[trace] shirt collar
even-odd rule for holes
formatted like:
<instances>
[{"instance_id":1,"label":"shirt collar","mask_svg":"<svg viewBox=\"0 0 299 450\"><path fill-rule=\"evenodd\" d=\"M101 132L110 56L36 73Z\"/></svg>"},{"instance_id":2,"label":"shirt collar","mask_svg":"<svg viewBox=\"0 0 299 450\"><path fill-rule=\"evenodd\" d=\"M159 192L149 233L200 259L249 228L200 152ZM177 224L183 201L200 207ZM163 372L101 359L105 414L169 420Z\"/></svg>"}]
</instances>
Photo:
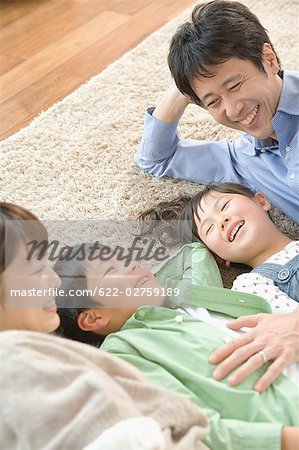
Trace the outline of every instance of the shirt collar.
<instances>
[{"instance_id":1,"label":"shirt collar","mask_svg":"<svg viewBox=\"0 0 299 450\"><path fill-rule=\"evenodd\" d=\"M299 115L299 104L298 100L299 94L299 73L285 70L283 72L283 79L282 90L277 110L271 121L275 131L280 131L283 124L283 129L285 129L285 118L283 117L285 114L294 115ZM252 136L249 140L250 144L244 147L242 152L248 155L252 156L259 153L270 152L280 154L279 145L273 138L261 139L255 139L252 146Z\"/></svg>"},{"instance_id":2,"label":"shirt collar","mask_svg":"<svg viewBox=\"0 0 299 450\"><path fill-rule=\"evenodd\" d=\"M283 79L282 90L281 94L280 99L276 113L273 117L272 122L275 121L277 115L281 112L293 115L299 115L299 104L298 100L299 94L299 73L285 70L283 73Z\"/></svg>"},{"instance_id":3,"label":"shirt collar","mask_svg":"<svg viewBox=\"0 0 299 450\"><path fill-rule=\"evenodd\" d=\"M254 156L255 154L264 153L270 151L273 153L279 153L279 147L278 142L271 138L263 139L258 139L254 138L246 133L244 133L244 135L249 137L249 139L244 140L245 145L243 145L242 149L242 153L246 154L250 156Z\"/></svg>"}]
</instances>

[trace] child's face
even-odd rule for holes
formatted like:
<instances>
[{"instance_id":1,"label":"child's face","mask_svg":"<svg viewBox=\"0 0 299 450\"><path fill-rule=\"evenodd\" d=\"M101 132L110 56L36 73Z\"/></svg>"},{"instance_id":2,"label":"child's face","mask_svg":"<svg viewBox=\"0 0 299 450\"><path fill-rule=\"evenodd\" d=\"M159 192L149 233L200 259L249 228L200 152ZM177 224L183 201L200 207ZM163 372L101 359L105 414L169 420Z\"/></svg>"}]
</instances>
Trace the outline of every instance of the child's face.
<instances>
[{"instance_id":1,"label":"child's face","mask_svg":"<svg viewBox=\"0 0 299 450\"><path fill-rule=\"evenodd\" d=\"M164 297L162 288L148 267L142 265L137 262L131 262L126 268L123 261L119 261L114 257L107 261L95 260L86 262L85 276L86 276L88 289L92 289L94 293L93 297L101 303L108 307L133 308L137 308L143 305L160 305L164 302Z\"/></svg>"},{"instance_id":2,"label":"child's face","mask_svg":"<svg viewBox=\"0 0 299 450\"><path fill-rule=\"evenodd\" d=\"M119 330L134 312L140 307L146 305L159 306L163 304L165 297L163 290L149 268L133 261L128 267L124 267L124 262L114 258L105 262L98 260L90 261L86 262L85 274L87 281L87 288L93 291L93 298L101 303L102 307L92 309L100 315L109 316L109 324L106 329L101 330L101 334L107 334L111 332Z\"/></svg>"},{"instance_id":3,"label":"child's face","mask_svg":"<svg viewBox=\"0 0 299 450\"><path fill-rule=\"evenodd\" d=\"M61 281L56 273L49 265L46 257L38 261L35 257L28 261L27 258L28 252L25 245L21 244L15 257L5 271L1 279L3 298L1 307L0 322L0 329L19 329L43 332L52 332L58 327L60 320L57 311L55 300L55 288L59 288ZM20 293L15 293L16 290L20 290Z\"/></svg>"},{"instance_id":4,"label":"child's face","mask_svg":"<svg viewBox=\"0 0 299 450\"><path fill-rule=\"evenodd\" d=\"M212 191L202 198L197 210L198 216L194 218L198 234L200 238L210 250L225 260L241 263L250 264L251 259L256 256L260 249L264 248L265 242L270 239L271 233L275 228L266 211L270 208L270 204L262 194L256 194L256 196L251 198L238 194L225 194Z\"/></svg>"}]
</instances>

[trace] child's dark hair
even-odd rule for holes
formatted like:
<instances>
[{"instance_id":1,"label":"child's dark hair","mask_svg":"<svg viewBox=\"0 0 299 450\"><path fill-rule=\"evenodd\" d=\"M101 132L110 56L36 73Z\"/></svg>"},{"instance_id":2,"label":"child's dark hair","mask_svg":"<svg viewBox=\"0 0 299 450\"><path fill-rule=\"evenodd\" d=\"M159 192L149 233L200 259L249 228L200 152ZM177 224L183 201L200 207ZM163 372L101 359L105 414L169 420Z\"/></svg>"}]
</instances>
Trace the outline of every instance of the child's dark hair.
<instances>
[{"instance_id":1,"label":"child's dark hair","mask_svg":"<svg viewBox=\"0 0 299 450\"><path fill-rule=\"evenodd\" d=\"M60 258L54 265L54 269L61 278L61 286L59 290L64 294L56 297L56 301L58 309L57 312L60 318L60 324L55 333L63 337L89 344L94 346L99 347L103 341L105 337L90 331L83 331L78 324L78 315L92 307L97 308L101 307L101 304L88 295L87 281L85 271L85 261L76 259L68 260ZM73 253L76 254L82 244L83 243L73 246ZM89 242L84 244L88 246Z\"/></svg>"},{"instance_id":2,"label":"child's dark hair","mask_svg":"<svg viewBox=\"0 0 299 450\"><path fill-rule=\"evenodd\" d=\"M255 196L255 192L242 185L233 183L224 182L222 183L212 183L206 186L205 188L194 195L184 194L170 201L166 201L162 202L140 214L138 218L140 225L140 234L143 236L155 232L160 242L166 246L174 246L180 244L186 244L192 242L200 241L195 223L194 216L198 217L198 207L200 207L201 200L211 191L228 194L239 194L251 198Z\"/></svg>"}]
</instances>

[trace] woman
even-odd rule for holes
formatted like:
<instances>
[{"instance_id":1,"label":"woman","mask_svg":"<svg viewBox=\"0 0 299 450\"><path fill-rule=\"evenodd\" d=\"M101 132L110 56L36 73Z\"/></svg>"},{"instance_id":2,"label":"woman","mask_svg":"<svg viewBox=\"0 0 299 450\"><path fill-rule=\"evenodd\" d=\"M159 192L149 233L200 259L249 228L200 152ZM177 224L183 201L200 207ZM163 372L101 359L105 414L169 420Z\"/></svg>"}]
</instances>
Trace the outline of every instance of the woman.
<instances>
[{"instance_id":1,"label":"woman","mask_svg":"<svg viewBox=\"0 0 299 450\"><path fill-rule=\"evenodd\" d=\"M60 322L56 307L55 296L56 288L60 287L60 280L57 274L49 265L45 254L40 254L38 258L34 255L30 256L30 243L35 240L40 241L47 240L48 236L46 229L36 216L26 209L13 204L0 202L0 209L0 327L0 331L15 329L38 331L47 333L52 332L57 328Z\"/></svg>"}]
</instances>

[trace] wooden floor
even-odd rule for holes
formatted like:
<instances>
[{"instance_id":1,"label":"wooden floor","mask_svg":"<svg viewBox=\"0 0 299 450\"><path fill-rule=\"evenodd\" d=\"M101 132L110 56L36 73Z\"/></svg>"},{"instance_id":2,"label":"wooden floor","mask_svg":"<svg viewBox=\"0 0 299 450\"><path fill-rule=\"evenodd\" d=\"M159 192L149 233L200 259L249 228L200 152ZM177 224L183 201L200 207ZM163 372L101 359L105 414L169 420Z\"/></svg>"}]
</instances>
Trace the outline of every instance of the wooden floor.
<instances>
[{"instance_id":1,"label":"wooden floor","mask_svg":"<svg viewBox=\"0 0 299 450\"><path fill-rule=\"evenodd\" d=\"M0 139L4 139L28 124L36 115L67 95L92 76L98 73L124 53L135 46L149 34L194 3L194 0L25 0L21 1L7 0L0 0Z\"/></svg>"}]
</instances>

